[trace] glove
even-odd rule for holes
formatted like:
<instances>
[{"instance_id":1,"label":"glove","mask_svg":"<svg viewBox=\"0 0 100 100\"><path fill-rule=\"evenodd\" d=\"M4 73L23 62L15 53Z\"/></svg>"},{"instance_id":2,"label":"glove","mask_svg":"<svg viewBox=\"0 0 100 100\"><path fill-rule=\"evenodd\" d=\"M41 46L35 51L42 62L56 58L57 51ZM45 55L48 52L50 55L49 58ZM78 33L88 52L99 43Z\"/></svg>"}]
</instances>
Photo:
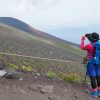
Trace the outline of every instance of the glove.
<instances>
[{"instance_id":1,"label":"glove","mask_svg":"<svg viewBox=\"0 0 100 100\"><path fill-rule=\"evenodd\" d=\"M85 36L82 36L82 40L85 40Z\"/></svg>"}]
</instances>

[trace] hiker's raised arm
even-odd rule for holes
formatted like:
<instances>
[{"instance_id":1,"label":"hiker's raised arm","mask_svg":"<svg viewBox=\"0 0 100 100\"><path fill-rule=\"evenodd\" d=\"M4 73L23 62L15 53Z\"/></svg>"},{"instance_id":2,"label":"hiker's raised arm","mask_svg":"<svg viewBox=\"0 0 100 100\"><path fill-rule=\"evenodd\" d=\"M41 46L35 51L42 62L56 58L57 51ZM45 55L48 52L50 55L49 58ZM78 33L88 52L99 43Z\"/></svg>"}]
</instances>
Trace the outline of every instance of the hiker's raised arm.
<instances>
[{"instance_id":1,"label":"hiker's raised arm","mask_svg":"<svg viewBox=\"0 0 100 100\"><path fill-rule=\"evenodd\" d=\"M81 49L86 50L87 50L87 45L84 45L85 37L86 36L82 36L81 41L81 46L80 44Z\"/></svg>"}]
</instances>

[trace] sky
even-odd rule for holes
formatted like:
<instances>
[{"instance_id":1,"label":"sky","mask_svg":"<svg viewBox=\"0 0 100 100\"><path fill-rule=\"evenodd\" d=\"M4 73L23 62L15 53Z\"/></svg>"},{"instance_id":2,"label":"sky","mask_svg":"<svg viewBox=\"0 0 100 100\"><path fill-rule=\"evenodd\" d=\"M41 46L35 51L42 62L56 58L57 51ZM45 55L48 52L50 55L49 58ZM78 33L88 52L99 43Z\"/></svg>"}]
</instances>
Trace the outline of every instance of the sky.
<instances>
[{"instance_id":1,"label":"sky","mask_svg":"<svg viewBox=\"0 0 100 100\"><path fill-rule=\"evenodd\" d=\"M100 0L1 0L0 5L0 17L11 17L16 18L27 23L28 24L37 29L48 33L52 35L56 36L65 40L70 41L76 43L80 43L81 36L86 34L87 33L96 32L100 33Z\"/></svg>"}]
</instances>

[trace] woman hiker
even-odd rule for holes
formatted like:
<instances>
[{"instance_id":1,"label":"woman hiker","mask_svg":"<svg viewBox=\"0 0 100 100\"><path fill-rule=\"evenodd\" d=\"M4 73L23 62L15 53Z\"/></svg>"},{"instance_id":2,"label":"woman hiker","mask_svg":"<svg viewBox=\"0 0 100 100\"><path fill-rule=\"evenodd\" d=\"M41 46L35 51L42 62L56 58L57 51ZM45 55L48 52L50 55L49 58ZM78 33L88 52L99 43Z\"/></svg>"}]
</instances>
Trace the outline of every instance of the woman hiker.
<instances>
[{"instance_id":1,"label":"woman hiker","mask_svg":"<svg viewBox=\"0 0 100 100\"><path fill-rule=\"evenodd\" d=\"M95 32L94 32L90 34L86 34L85 36L82 36L81 41L81 48L82 50L86 50L87 52L87 56L86 56L89 60L87 66L87 73L90 78L91 82L91 88L92 88L89 94L93 97L97 97L100 96L100 64L97 64L93 63L95 52L95 47L92 45L95 44L99 39L99 34ZM84 45L85 38L86 38L91 42L88 44Z\"/></svg>"}]
</instances>

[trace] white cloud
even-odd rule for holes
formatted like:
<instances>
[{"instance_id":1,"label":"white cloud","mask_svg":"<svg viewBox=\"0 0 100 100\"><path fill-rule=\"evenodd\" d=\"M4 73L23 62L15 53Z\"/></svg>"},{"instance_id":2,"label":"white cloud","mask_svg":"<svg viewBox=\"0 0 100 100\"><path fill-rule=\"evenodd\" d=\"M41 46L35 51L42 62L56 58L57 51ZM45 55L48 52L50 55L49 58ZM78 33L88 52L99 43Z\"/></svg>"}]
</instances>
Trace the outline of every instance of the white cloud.
<instances>
[{"instance_id":1,"label":"white cloud","mask_svg":"<svg viewBox=\"0 0 100 100\"><path fill-rule=\"evenodd\" d=\"M100 0L2 0L0 4L0 15L3 16L10 16L18 18L34 26L41 28L47 28L49 27L54 28L62 26L63 27L88 27L92 25L95 25L100 26Z\"/></svg>"}]
</instances>

